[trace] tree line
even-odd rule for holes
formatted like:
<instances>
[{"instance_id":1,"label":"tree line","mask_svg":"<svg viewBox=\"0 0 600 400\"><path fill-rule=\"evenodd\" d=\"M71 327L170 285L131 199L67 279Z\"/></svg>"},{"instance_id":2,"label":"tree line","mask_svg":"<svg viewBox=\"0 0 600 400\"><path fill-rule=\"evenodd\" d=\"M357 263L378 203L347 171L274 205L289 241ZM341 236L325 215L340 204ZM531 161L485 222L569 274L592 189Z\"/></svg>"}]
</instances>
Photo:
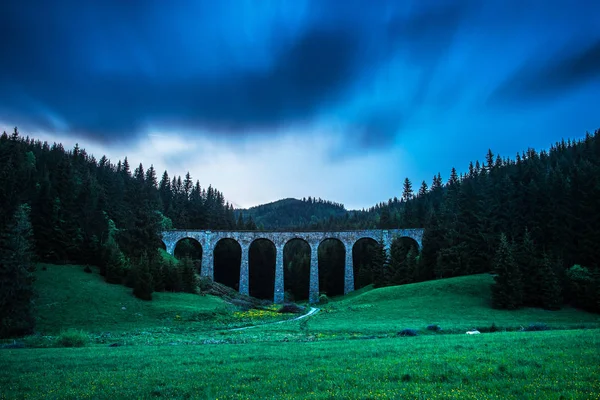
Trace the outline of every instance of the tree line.
<instances>
[{"instance_id":1,"label":"tree line","mask_svg":"<svg viewBox=\"0 0 600 400\"><path fill-rule=\"evenodd\" d=\"M19 135L16 127L13 133L0 135L0 290L0 336L22 333L33 328L30 308L34 262L67 263L97 266L107 281L113 283L124 283L132 287L137 297L149 299L153 290L189 290L194 273L187 262L177 266L157 251L162 246L160 231L171 228L230 229L236 228L241 224L246 228L249 221L235 219L233 206L224 200L223 194L211 186L204 188L188 174L170 179L165 170L159 183L153 165L146 169L140 164L132 170L127 158L114 164L104 155L98 160L77 145L71 150L65 150L61 144L51 144Z\"/></svg>"},{"instance_id":2,"label":"tree line","mask_svg":"<svg viewBox=\"0 0 600 400\"><path fill-rule=\"evenodd\" d=\"M600 311L600 270L598 248L600 241L600 129L593 134L588 133L580 140L563 140L542 151L532 149L516 154L513 160L488 151L483 161L470 162L464 173L458 173L456 168L451 169L448 180L444 182L439 172L434 176L430 186L424 180L415 192L411 179L405 179L401 196L359 212L349 212L331 221L319 221L327 229L403 228L424 227L423 247L418 257L414 251L409 256L410 246L392 246L391 257L369 266L373 271L364 274L373 276L370 281L380 285L412 282L486 272L494 273L496 281L493 291L493 305L502 308L515 308L525 305L558 308L564 301L596 312Z\"/></svg>"}]
</instances>

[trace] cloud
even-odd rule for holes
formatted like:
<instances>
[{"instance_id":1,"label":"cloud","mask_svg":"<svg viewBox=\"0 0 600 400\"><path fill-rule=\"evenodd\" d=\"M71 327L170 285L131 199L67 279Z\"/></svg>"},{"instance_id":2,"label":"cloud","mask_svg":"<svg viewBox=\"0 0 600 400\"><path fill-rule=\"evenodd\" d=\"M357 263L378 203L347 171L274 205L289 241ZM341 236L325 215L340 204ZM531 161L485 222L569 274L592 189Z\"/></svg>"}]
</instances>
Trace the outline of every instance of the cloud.
<instances>
[{"instance_id":1,"label":"cloud","mask_svg":"<svg viewBox=\"0 0 600 400\"><path fill-rule=\"evenodd\" d=\"M521 102L545 100L575 89L600 78L600 39L583 48L580 43L574 43L568 48L559 53L554 53L550 59L543 58L539 60L531 60L520 68L498 87L491 97L491 102Z\"/></svg>"}]
</instances>

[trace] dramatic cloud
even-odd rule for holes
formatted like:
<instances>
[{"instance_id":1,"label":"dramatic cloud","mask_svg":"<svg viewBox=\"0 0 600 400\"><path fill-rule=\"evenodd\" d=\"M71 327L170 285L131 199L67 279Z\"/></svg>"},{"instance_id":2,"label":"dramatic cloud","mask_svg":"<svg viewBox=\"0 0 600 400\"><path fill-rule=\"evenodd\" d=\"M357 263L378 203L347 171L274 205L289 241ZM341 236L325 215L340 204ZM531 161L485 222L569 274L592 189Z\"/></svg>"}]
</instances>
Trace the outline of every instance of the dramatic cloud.
<instances>
[{"instance_id":1,"label":"dramatic cloud","mask_svg":"<svg viewBox=\"0 0 600 400\"><path fill-rule=\"evenodd\" d=\"M11 0L0 3L0 55L0 124L8 129L17 124L24 133L73 142L122 158L128 149L146 165L153 163L178 175L190 170L222 190L229 199L245 206L264 199L236 187L230 167L264 173L255 190L270 196L313 195L362 206L398 194L404 175L418 181L481 157L489 147L509 155L526 148L546 146L564 136L577 136L600 126L594 103L600 86L600 3L593 1L471 1L299 0L274 2L242 0L165 2L157 0L83 2L74 0ZM378 181L366 182L369 172L379 174ZM280 179L279 173L295 175L295 180ZM278 176L277 185L265 176L270 173ZM355 190L356 185L369 189L368 194ZM172 149L168 155L159 149ZM306 171L306 179L297 171Z\"/></svg>"},{"instance_id":2,"label":"dramatic cloud","mask_svg":"<svg viewBox=\"0 0 600 400\"><path fill-rule=\"evenodd\" d=\"M600 79L600 39L582 49L575 46L575 52L566 50L562 53L554 54L552 58L543 61L533 60L518 71L508 80L500 86L495 94L497 99L515 102L524 101L541 100L549 97L562 95L567 91Z\"/></svg>"}]
</instances>

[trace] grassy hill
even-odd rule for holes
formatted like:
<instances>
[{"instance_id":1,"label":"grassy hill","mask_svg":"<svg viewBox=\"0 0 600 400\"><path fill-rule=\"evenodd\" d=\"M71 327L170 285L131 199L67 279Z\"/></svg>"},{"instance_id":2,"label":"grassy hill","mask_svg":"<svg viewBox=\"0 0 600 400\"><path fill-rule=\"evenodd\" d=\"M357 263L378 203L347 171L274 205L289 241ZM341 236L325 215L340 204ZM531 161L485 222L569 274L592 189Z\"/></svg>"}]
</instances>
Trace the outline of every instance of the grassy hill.
<instances>
[{"instance_id":1,"label":"grassy hill","mask_svg":"<svg viewBox=\"0 0 600 400\"><path fill-rule=\"evenodd\" d=\"M202 296L184 293L153 293L153 301L143 301L133 297L131 289L120 285L107 284L98 273L85 273L82 266L64 265L41 265L37 267L35 287L38 296L36 300L37 325L36 330L44 334L54 334L68 328L79 329L91 332L110 331L129 331L133 329L144 329L156 327L169 327L178 326L181 321L193 322L207 319L214 315L230 313L228 304L219 298L212 296Z\"/></svg>"},{"instance_id":2,"label":"grassy hill","mask_svg":"<svg viewBox=\"0 0 600 400\"><path fill-rule=\"evenodd\" d=\"M84 348L0 349L0 398L181 398L240 399L244 398L379 399L406 398L483 399L596 398L600 390L600 358L598 329L556 330L541 332L498 332L473 336L461 334L438 334L425 330L428 324L438 323L447 333L496 323L499 327L512 328L542 321L553 328L599 327L600 316L568 308L557 312L532 309L513 311L492 310L489 306L490 275L477 275L380 289L364 288L347 296L334 299L315 316L308 319L238 331L223 330L218 315L226 320L238 314L219 298L186 294L158 293L152 302L142 302L133 297L129 288L105 283L98 274L86 274L81 266L47 266L37 272L39 330L57 332L66 328L78 328L91 332L109 329L122 332L120 338L130 337L118 347L109 347L107 342L92 341ZM402 328L415 328L420 332L418 337L400 337L395 333ZM153 340L161 330L168 330L167 340ZM144 340L130 339L141 336Z\"/></svg>"},{"instance_id":3,"label":"grassy hill","mask_svg":"<svg viewBox=\"0 0 600 400\"><path fill-rule=\"evenodd\" d=\"M351 296L341 297L326 307L319 317L311 321L313 329L325 332L338 332L342 331L380 334L393 332L406 328L424 330L429 324L438 324L442 329L459 332L474 328L487 329L493 324L500 328L514 329L534 323L544 323L553 328L600 327L600 316L568 307L558 311L549 311L537 308L525 308L515 311L497 310L490 307L490 289L493 279L489 274L480 274L370 290L364 290Z\"/></svg>"}]
</instances>

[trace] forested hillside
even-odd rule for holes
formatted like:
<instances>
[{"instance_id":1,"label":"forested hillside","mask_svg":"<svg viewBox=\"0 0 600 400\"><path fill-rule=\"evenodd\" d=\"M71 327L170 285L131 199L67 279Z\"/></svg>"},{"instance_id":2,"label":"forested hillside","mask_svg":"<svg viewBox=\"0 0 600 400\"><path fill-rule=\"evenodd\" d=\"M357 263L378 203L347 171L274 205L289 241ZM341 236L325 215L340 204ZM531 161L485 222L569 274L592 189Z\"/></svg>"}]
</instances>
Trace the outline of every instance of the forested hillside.
<instances>
[{"instance_id":1,"label":"forested hillside","mask_svg":"<svg viewBox=\"0 0 600 400\"><path fill-rule=\"evenodd\" d=\"M248 219L252 219L258 227L270 230L275 230L296 229L299 227L304 227L308 229L317 230L326 227L329 229L333 228L335 218L342 218L347 217L348 213L342 204L335 203L330 201L308 197L301 200L292 198L284 199L270 203L236 211L240 215Z\"/></svg>"},{"instance_id":2,"label":"forested hillside","mask_svg":"<svg viewBox=\"0 0 600 400\"><path fill-rule=\"evenodd\" d=\"M497 299L496 306L514 308L524 304L556 307L562 295L581 306L593 310L600 310L600 255L597 247L600 242L600 129L593 134L588 133L583 139L562 141L553 145L548 151L529 149L510 158L488 151L483 161L470 162L464 173L458 173L454 167L445 183L440 174L434 176L430 185L423 181L416 190L410 180L406 178L400 199L395 198L371 208L364 213L346 214L332 221L322 220L317 223L327 229L390 228L425 227L423 248L417 260L409 258L410 246L393 246L390 265L383 267L375 265L367 281L376 281L379 275L381 285L412 282L492 271L503 272L501 278L510 277L498 284L505 287L498 296L516 297L512 300Z\"/></svg>"},{"instance_id":3,"label":"forested hillside","mask_svg":"<svg viewBox=\"0 0 600 400\"><path fill-rule=\"evenodd\" d=\"M232 206L225 201L222 193L212 187L204 188L188 174L183 178L175 177L171 180L165 170L159 184L156 172L152 166L146 169L140 164L132 170L126 158L115 163L103 156L98 160L78 146L71 150L65 150L61 144L50 144L20 136L16 128L10 136L4 132L0 137L0 304L2 308L0 335L30 331L32 323L28 309L31 298L31 275L33 260L54 263L72 263L98 266L108 282L128 284L138 297L149 299L153 290L193 290L193 265L169 266L156 250L161 246L160 231L174 227L183 228L232 229L236 226Z\"/></svg>"},{"instance_id":4,"label":"forested hillside","mask_svg":"<svg viewBox=\"0 0 600 400\"><path fill-rule=\"evenodd\" d=\"M175 254L184 261L177 263L159 252L161 231L168 229L288 229L313 229L326 230L425 227L422 250L409 240L395 240L388 256L380 244L363 239L353 249L355 288L371 284L382 286L493 271L497 280L492 290L494 307L513 309L524 305L556 309L565 301L589 310L600 311L600 265L597 245L600 241L600 130L580 140L558 142L547 151L526 150L512 159L488 152L483 161L471 162L462 174L453 167L445 183L440 174L434 176L430 187L425 181L415 190L407 177L400 197L362 211L348 211L340 204L318 199L287 199L237 212L213 186L203 187L189 175L171 178L165 170L159 180L153 167L136 166L132 171L127 159L112 162L103 156L98 160L77 146L72 150L20 136L16 131L0 136L0 271L2 318L0 337L31 331L32 269L35 261L54 263L73 263L97 266L107 282L129 285L137 297L150 300L154 291L197 291L198 262L202 251L192 241L181 241ZM310 256L304 242L290 243L284 253L285 287L289 299L306 299ZM272 298L275 254L271 243L260 241L250 248L250 293L257 297ZM344 248L330 239L319 246L320 288L329 295L343 294ZM240 246L232 241L222 241L215 250L215 280L235 288L239 279Z\"/></svg>"}]
</instances>

